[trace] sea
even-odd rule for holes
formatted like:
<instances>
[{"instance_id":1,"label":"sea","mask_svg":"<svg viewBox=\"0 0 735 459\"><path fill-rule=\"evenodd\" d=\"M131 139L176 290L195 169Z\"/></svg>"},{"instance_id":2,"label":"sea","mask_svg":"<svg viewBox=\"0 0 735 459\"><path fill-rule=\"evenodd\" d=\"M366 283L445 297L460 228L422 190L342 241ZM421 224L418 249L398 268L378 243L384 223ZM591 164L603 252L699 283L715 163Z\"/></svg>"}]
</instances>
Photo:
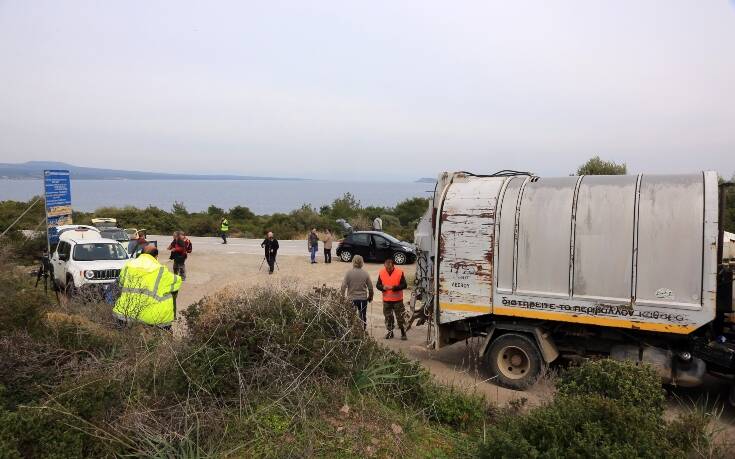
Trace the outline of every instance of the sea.
<instances>
[{"instance_id":1,"label":"sea","mask_svg":"<svg viewBox=\"0 0 735 459\"><path fill-rule=\"evenodd\" d=\"M114 207L133 206L142 208L153 206L169 211L175 202L182 202L189 212L204 211L212 204L226 210L238 205L247 207L257 215L264 215L295 210L306 204L317 208L329 204L335 199L349 192L364 206L393 206L403 200L415 197L430 197L435 185L431 183L397 182L347 182L310 180L298 181L268 180L71 180L72 207L79 211L91 212L101 207ZM43 193L43 185L41 180L0 179L0 200L26 200Z\"/></svg>"}]
</instances>

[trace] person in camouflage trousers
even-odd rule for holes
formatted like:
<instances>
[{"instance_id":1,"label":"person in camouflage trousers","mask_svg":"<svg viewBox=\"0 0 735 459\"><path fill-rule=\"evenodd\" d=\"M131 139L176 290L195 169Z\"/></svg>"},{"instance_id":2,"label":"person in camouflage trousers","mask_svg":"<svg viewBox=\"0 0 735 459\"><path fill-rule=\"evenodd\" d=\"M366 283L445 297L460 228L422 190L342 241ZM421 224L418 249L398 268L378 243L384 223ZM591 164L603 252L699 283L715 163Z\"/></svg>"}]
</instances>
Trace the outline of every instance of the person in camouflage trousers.
<instances>
[{"instance_id":1,"label":"person in camouflage trousers","mask_svg":"<svg viewBox=\"0 0 735 459\"><path fill-rule=\"evenodd\" d=\"M403 301L403 291L407 288L407 284L404 273L398 268L394 266L394 261L391 259L386 259L384 266L379 273L376 288L383 293L383 310L387 332L385 339L390 339L394 337L393 330L396 323L401 332L401 340L407 340L405 328L405 307Z\"/></svg>"}]
</instances>

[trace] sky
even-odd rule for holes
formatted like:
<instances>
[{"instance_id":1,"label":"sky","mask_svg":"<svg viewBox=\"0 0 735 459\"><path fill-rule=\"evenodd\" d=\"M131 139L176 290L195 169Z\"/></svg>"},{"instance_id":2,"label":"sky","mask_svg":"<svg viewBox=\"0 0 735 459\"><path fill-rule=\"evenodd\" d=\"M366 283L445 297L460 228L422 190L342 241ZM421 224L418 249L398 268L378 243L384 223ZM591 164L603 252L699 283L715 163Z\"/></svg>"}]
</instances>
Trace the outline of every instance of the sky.
<instances>
[{"instance_id":1,"label":"sky","mask_svg":"<svg viewBox=\"0 0 735 459\"><path fill-rule=\"evenodd\" d=\"M282 176L343 180L414 179L456 169L488 174L503 169L530 171L544 176L567 175L593 155L627 164L630 172L675 173L712 169L729 178L735 171L735 0L421 1L152 1L0 0L0 162L55 160L85 166L157 171Z\"/></svg>"}]
</instances>

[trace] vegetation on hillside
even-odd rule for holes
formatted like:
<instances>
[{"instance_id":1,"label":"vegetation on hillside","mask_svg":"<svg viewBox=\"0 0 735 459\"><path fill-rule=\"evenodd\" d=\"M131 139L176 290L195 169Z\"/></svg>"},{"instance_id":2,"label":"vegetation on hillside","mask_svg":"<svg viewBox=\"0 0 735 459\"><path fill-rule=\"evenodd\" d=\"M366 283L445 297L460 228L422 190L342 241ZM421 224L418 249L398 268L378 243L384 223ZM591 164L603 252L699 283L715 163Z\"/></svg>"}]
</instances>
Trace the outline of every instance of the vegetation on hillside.
<instances>
[{"instance_id":1,"label":"vegetation on hillside","mask_svg":"<svg viewBox=\"0 0 735 459\"><path fill-rule=\"evenodd\" d=\"M381 346L364 332L351 306L332 289L320 289L307 294L289 289L260 289L216 294L188 307L183 337L145 326L118 327L107 304L90 301L57 301L32 286L32 278L6 259L0 259L0 428L0 457L261 457L711 457L718 452L712 443L708 412L693 411L672 420L663 418L664 395L659 381L650 369L610 361L592 362L569 370L558 379L557 396L546 404L525 412L494 408L483 399L436 383L421 365Z\"/></svg>"},{"instance_id":2,"label":"vegetation on hillside","mask_svg":"<svg viewBox=\"0 0 735 459\"><path fill-rule=\"evenodd\" d=\"M468 455L489 413L483 400L437 385L420 365L378 345L363 330L350 305L329 289L305 295L288 289L244 291L208 298L190 307L186 317L188 335L177 340L167 332L145 327L116 328L107 305L92 303L65 303L60 307L29 286L29 279L4 271L0 273L2 329L0 341L0 457L105 457L125 455L148 457L356 457L396 455L406 457L455 457Z\"/></svg>"},{"instance_id":3,"label":"vegetation on hillside","mask_svg":"<svg viewBox=\"0 0 735 459\"><path fill-rule=\"evenodd\" d=\"M213 205L203 212L189 212L183 203L174 203L170 211L151 206L143 209L132 207L117 208L103 207L93 212L74 212L73 219L76 224L91 224L92 217L114 217L121 227L145 228L152 234L169 234L178 229L194 236L213 236L218 234L221 218L226 216L230 223L230 235L256 238L261 237L268 231L273 231L279 239L303 238L313 226L321 230L329 228L341 235L337 219L345 219L357 230L370 229L374 216L381 216L385 231L405 240L412 241L416 224L428 207L428 198L413 198L405 200L392 207L363 206L353 195L347 193L317 210L307 204L289 213L277 213L270 215L256 215L246 207L238 205L226 211ZM36 198L27 202L9 201L0 201L0 230L4 229L30 205ZM26 229L43 228L44 216L43 200L17 224L18 228Z\"/></svg>"}]
</instances>

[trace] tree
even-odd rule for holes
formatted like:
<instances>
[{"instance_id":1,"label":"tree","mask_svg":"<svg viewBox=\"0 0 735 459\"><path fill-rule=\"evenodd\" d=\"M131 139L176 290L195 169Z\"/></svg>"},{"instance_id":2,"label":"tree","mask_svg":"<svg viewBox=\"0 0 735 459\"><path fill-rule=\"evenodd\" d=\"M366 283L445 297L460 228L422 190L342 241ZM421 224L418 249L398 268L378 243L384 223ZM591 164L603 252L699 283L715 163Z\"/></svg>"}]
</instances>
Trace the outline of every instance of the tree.
<instances>
[{"instance_id":1,"label":"tree","mask_svg":"<svg viewBox=\"0 0 735 459\"><path fill-rule=\"evenodd\" d=\"M176 215L179 215L184 216L188 215L188 211L183 203L183 202L178 201L174 201L173 205L172 206L172 213Z\"/></svg>"},{"instance_id":2,"label":"tree","mask_svg":"<svg viewBox=\"0 0 735 459\"><path fill-rule=\"evenodd\" d=\"M361 208L360 200L359 202L354 195L348 192L341 197L334 200L331 206L331 215L336 218L349 218L355 216Z\"/></svg>"},{"instance_id":3,"label":"tree","mask_svg":"<svg viewBox=\"0 0 735 459\"><path fill-rule=\"evenodd\" d=\"M233 219L244 220L250 220L255 218L255 214L247 207L238 205L233 207L229 210L229 214Z\"/></svg>"},{"instance_id":4,"label":"tree","mask_svg":"<svg viewBox=\"0 0 735 459\"><path fill-rule=\"evenodd\" d=\"M211 216L220 216L224 214L224 210L214 205L210 205L207 210L207 214Z\"/></svg>"},{"instance_id":5,"label":"tree","mask_svg":"<svg viewBox=\"0 0 735 459\"><path fill-rule=\"evenodd\" d=\"M598 155L589 160L577 169L577 175L625 175L627 172L627 167L626 163L618 164L612 161L604 161Z\"/></svg>"},{"instance_id":6,"label":"tree","mask_svg":"<svg viewBox=\"0 0 735 459\"><path fill-rule=\"evenodd\" d=\"M400 221L400 224L404 226L410 226L421 218L428 208L429 203L429 199L420 197L417 197L404 200L395 206L394 213Z\"/></svg>"}]
</instances>

